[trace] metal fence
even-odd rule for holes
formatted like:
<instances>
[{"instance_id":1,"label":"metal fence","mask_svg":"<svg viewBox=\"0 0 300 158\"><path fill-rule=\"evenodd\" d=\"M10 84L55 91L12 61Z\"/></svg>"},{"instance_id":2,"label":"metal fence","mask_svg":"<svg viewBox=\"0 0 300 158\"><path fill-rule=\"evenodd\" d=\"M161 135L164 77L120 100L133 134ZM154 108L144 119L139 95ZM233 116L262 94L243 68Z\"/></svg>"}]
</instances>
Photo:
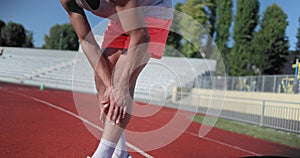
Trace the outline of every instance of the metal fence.
<instances>
[{"instance_id":1,"label":"metal fence","mask_svg":"<svg viewBox=\"0 0 300 158\"><path fill-rule=\"evenodd\" d=\"M297 80L294 75L265 75L263 76L240 76L236 77L230 76L225 77L221 76L202 76L198 77L197 82L199 87L197 88L214 89L223 89L225 82L226 84L227 90L243 91L262 92L283 93L300 93L300 87L299 83L300 83L295 81Z\"/></svg>"},{"instance_id":2,"label":"metal fence","mask_svg":"<svg viewBox=\"0 0 300 158\"><path fill-rule=\"evenodd\" d=\"M209 112L210 110L215 112L208 114L213 116L232 120L242 122L248 123L264 127L267 127L287 131L291 132L300 133L300 102L289 102L269 100L257 99L242 98L236 97L222 97L200 94L195 94L182 92L181 94L180 92L176 94L182 96L178 98L177 102L172 102L176 104L180 103L184 105L185 110L196 109L192 107L198 106L198 113L207 114L208 112L208 108L210 108Z\"/></svg>"},{"instance_id":3,"label":"metal fence","mask_svg":"<svg viewBox=\"0 0 300 158\"><path fill-rule=\"evenodd\" d=\"M290 102L282 102L267 100L252 100L243 98L242 104L240 104L240 109L244 109L240 112L238 111L232 111L226 110L227 106L231 106L228 104L232 104L236 101L226 101L225 99L226 104L224 104L224 110L221 114L221 117L234 120L250 123L261 126L267 127L293 132L300 133L300 103ZM255 103L250 103L246 101L260 102L259 104ZM298 106L299 108L294 107Z\"/></svg>"}]
</instances>

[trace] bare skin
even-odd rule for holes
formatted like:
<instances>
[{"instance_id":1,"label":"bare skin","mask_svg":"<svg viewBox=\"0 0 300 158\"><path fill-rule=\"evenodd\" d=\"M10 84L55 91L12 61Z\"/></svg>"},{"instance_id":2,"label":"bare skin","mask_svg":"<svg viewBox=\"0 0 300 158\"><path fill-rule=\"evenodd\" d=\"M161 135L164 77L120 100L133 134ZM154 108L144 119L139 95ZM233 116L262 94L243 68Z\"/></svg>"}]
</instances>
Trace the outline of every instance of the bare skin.
<instances>
[{"instance_id":1,"label":"bare skin","mask_svg":"<svg viewBox=\"0 0 300 158\"><path fill-rule=\"evenodd\" d=\"M112 0L115 4L115 8L118 13L126 10L126 14L119 14L118 16L124 30L130 37L129 47L126 53L121 52L125 50L115 49L106 49L102 52L95 40L94 36L90 34L91 29L83 9L78 6L74 0L60 0L63 6L67 12L72 25L79 38L82 48L95 72L95 78L99 101L100 109L100 120L105 122L103 137L108 140L117 143L121 134L128 123L130 118L130 113L132 108L133 102L134 87L135 87L137 77L150 58L150 54L146 53L147 45L145 43L149 42L149 37L147 29L139 27L141 26L145 26L142 14L138 12L138 10L128 10L137 7L137 0Z\"/></svg>"}]
</instances>

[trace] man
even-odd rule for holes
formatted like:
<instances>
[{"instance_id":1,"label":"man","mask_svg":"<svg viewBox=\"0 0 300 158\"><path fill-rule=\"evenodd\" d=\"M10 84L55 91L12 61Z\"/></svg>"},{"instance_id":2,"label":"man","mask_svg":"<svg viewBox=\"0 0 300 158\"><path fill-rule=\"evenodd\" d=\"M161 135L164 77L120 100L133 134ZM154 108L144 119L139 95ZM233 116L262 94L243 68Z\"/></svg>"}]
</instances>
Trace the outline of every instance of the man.
<instances>
[{"instance_id":1,"label":"man","mask_svg":"<svg viewBox=\"0 0 300 158\"><path fill-rule=\"evenodd\" d=\"M100 108L100 119L105 125L103 134L99 145L92 157L95 158L109 158L113 156L120 157L128 157L126 149L125 138L123 131L129 121L133 103L133 97L136 81L139 74L151 57L157 58L161 58L164 48L171 23L172 13L170 9L172 5L171 0L112 0L108 1L102 0L60 0L63 6L67 12L70 20L80 41L81 46L91 65L95 71L95 80L98 93L98 97ZM101 17L108 18L111 20L107 29L104 35L104 39L102 45L102 49L98 46L93 35L83 8ZM121 149L116 148L117 144L121 146Z\"/></svg>"}]
</instances>

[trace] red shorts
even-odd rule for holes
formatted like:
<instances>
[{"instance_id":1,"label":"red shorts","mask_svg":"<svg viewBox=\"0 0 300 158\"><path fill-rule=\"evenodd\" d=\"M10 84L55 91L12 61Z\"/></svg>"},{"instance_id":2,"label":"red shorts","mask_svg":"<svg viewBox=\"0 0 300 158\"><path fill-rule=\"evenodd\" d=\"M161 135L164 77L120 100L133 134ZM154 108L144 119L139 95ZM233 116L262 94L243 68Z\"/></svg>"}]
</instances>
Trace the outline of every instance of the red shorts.
<instances>
[{"instance_id":1,"label":"red shorts","mask_svg":"<svg viewBox=\"0 0 300 158\"><path fill-rule=\"evenodd\" d=\"M152 54L150 55L154 58L160 59L161 58L164 51L165 46L172 20L169 20L152 17L146 17L145 20L147 26L148 32L150 36L150 40L147 51L147 52ZM123 30L121 25L120 22L112 21L111 20L104 34L104 40L103 38L102 48L114 48L127 49L129 44L130 38Z\"/></svg>"}]
</instances>

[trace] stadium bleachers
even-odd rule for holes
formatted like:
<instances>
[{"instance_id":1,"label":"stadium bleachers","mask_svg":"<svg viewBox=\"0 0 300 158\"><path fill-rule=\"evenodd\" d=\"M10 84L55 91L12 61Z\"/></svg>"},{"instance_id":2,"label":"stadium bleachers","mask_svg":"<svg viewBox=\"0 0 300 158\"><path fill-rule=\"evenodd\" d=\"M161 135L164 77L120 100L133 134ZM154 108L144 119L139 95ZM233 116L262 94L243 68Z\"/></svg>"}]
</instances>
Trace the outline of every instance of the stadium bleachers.
<instances>
[{"instance_id":1,"label":"stadium bleachers","mask_svg":"<svg viewBox=\"0 0 300 158\"><path fill-rule=\"evenodd\" d=\"M0 49L4 49L4 53L0 58L0 81L38 86L43 85L46 87L69 90L94 93L96 92L94 84L94 73L83 53L80 51L71 51L49 50L39 49L17 48L0 47ZM158 100L165 97L168 98L172 95L172 90L174 86L179 87L191 88L195 85L196 77L215 71L215 61L213 60L190 59L174 57L164 57L160 60L152 59L150 61L141 73L137 81L135 97L144 100Z\"/></svg>"},{"instance_id":2,"label":"stadium bleachers","mask_svg":"<svg viewBox=\"0 0 300 158\"><path fill-rule=\"evenodd\" d=\"M198 77L204 75L215 72L215 60L190 59L174 57L163 57L161 60L151 59L141 73L137 81L135 92L135 99L141 101L158 105L163 105L167 102L168 106L177 108L181 103L187 106L181 108L196 110L194 107L198 106L198 113L206 113L209 106L212 110L216 109L221 112L219 116L225 118L283 130L295 132L299 133L299 118L292 118L299 113L298 102L282 102L274 100L265 100L271 94L247 94L243 92L237 92L233 91L225 93L228 95L226 101L223 96L218 96L219 93L224 95L224 91L209 89L193 88L197 86ZM65 51L36 49L0 47L0 50L4 49L3 53L0 57L0 81L5 82L39 86L43 85L47 88L52 88L92 93L96 92L94 81L94 73L85 56L81 51ZM183 92L181 98L173 100L181 91L173 92L175 86L177 90L181 88L186 89L193 89L187 93ZM272 95L278 99L283 100L289 96L282 94ZM272 115L273 110L278 111L283 110L288 112ZM289 100L294 100L299 96L295 96ZM211 95L211 90L214 90L214 96ZM222 108L218 105L223 101ZM291 117L288 113L295 113ZM260 95L264 99L258 99ZM265 108L262 113L261 109ZM235 97L240 95L240 98ZM199 103L199 96L201 99Z\"/></svg>"},{"instance_id":3,"label":"stadium bleachers","mask_svg":"<svg viewBox=\"0 0 300 158\"><path fill-rule=\"evenodd\" d=\"M0 80L10 82L16 83L20 83L34 85L39 85L44 84L50 87L59 88L52 83L61 84L64 80L68 79L71 74L69 73L60 73L61 77L53 78L52 75L57 71L69 67L73 64L75 53L71 51L67 51L59 52L55 50L28 49L24 48L2 48L0 49L4 49L4 53L0 58Z\"/></svg>"}]
</instances>

